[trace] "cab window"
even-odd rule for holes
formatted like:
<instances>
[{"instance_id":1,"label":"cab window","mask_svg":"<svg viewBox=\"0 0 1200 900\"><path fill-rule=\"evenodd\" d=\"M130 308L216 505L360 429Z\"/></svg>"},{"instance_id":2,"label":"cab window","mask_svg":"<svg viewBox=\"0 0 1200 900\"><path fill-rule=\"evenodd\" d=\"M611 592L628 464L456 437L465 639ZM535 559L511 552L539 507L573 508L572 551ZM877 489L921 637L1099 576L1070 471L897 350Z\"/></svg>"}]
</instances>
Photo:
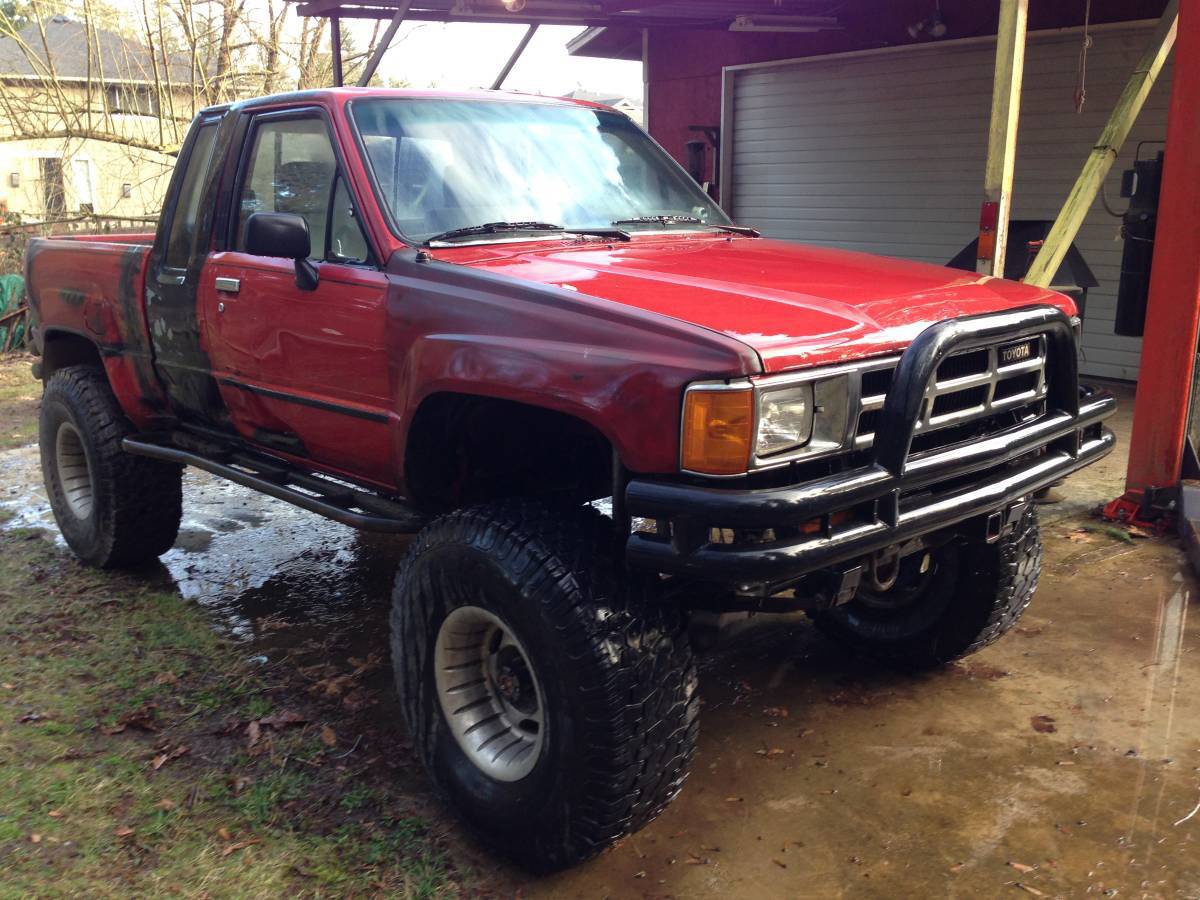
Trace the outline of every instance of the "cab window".
<instances>
[{"instance_id":1,"label":"cab window","mask_svg":"<svg viewBox=\"0 0 1200 900\"><path fill-rule=\"evenodd\" d=\"M243 176L238 209L237 247L244 250L246 222L254 212L279 212L300 215L308 222L312 258L346 262L366 262L370 254L345 181L339 174L337 160L324 121L315 117L262 120L253 130L252 143Z\"/></svg>"},{"instance_id":2,"label":"cab window","mask_svg":"<svg viewBox=\"0 0 1200 900\"><path fill-rule=\"evenodd\" d=\"M200 203L210 165L217 127L217 121L200 125L193 140L173 212L164 255L163 264L167 269L186 269L195 246Z\"/></svg>"}]
</instances>

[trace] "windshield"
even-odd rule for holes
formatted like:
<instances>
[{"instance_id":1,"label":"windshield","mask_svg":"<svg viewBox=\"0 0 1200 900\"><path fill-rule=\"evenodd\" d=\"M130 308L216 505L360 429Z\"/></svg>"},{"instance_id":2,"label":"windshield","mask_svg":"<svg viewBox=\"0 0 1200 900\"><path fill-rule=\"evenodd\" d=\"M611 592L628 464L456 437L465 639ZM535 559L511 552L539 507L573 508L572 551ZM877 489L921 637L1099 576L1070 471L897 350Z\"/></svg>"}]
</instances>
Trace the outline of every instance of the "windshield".
<instances>
[{"instance_id":1,"label":"windshield","mask_svg":"<svg viewBox=\"0 0 1200 900\"><path fill-rule=\"evenodd\" d=\"M707 225L729 225L729 219L678 165L624 115L589 108L520 102L402 99L364 99L351 103L351 115L360 135L379 193L396 227L409 241L424 242L452 231L493 223L542 223L583 230L619 227L626 230L701 230ZM514 235L510 232L456 237L474 240L497 240Z\"/></svg>"}]
</instances>

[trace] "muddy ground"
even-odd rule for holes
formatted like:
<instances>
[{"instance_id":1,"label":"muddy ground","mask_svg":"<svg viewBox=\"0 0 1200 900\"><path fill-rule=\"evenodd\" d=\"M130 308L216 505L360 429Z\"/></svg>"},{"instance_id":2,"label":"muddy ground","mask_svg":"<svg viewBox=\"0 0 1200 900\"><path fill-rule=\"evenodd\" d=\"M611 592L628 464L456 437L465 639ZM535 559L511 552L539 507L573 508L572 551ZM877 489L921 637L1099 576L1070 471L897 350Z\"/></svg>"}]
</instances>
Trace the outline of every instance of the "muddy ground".
<instances>
[{"instance_id":1,"label":"muddy ground","mask_svg":"<svg viewBox=\"0 0 1200 900\"><path fill-rule=\"evenodd\" d=\"M422 824L414 856L438 861L435 891L554 897L1200 896L1200 798L1200 684L1195 583L1175 542L1104 527L1088 516L1089 509L1120 492L1124 462L1120 453L1065 485L1063 503L1042 509L1048 557L1040 591L1017 631L969 661L926 676L905 676L849 656L796 619L747 622L702 656L703 731L694 771L682 795L657 822L592 863L549 879L532 879L494 860L459 834L424 787L395 721L395 703L386 673L386 594L405 541L363 536L195 472L185 478L185 530L159 569L138 577L232 641L238 653L271 673L280 690L271 708L305 700L307 740L319 742L324 726L355 756L375 759L375 768L322 783L329 798L365 779L374 793L364 821L375 823L403 807ZM40 487L34 448L0 453L0 510L8 509L9 527L52 528ZM356 699L322 696L324 682L355 671L354 661L377 660L382 666L342 687ZM287 832L267 829L261 843L236 851L267 856ZM340 893L376 891L368 879L341 883ZM294 874L280 882L302 892L313 887ZM322 846L320 829L304 833L308 848ZM391 856L396 879L405 861L402 849ZM1127 430L1130 395L1117 428ZM6 704L0 717L22 714Z\"/></svg>"}]
</instances>

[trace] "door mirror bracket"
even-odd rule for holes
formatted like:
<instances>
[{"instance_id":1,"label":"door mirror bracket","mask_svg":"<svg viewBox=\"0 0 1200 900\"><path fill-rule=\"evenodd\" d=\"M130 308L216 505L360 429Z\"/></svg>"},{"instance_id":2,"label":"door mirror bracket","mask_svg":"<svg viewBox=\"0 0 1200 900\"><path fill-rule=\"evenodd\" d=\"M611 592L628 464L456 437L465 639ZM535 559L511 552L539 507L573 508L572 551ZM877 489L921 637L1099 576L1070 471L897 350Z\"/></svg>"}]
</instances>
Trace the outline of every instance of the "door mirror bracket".
<instances>
[{"instance_id":1,"label":"door mirror bracket","mask_svg":"<svg viewBox=\"0 0 1200 900\"><path fill-rule=\"evenodd\" d=\"M303 290L310 291L315 289L319 282L319 271L310 259L311 245L308 224L304 217L292 213L256 212L249 217L246 224L245 247L247 253L258 256L293 259L295 267L296 285Z\"/></svg>"}]
</instances>

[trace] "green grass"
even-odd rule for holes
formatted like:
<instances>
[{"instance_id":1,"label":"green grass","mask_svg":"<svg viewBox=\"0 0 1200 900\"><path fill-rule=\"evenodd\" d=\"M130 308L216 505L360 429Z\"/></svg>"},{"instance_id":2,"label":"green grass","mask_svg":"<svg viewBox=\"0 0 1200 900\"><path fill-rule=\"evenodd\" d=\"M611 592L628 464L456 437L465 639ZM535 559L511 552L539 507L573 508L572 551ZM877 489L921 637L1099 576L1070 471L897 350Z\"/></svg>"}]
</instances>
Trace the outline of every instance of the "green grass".
<instances>
[{"instance_id":1,"label":"green grass","mask_svg":"<svg viewBox=\"0 0 1200 900\"><path fill-rule=\"evenodd\" d=\"M135 578L89 571L31 531L11 529L0 535L0 898L173 896L190 897L363 896L444 897L475 889L474 876L457 865L435 825L411 813L413 800L394 785L391 773L347 768L321 743L318 724L334 713L314 706L292 672L275 668L269 685L244 663L246 649L216 635L200 608L149 589ZM248 746L247 723L284 709L300 710L310 724L287 728L257 747Z\"/></svg>"}]
</instances>

